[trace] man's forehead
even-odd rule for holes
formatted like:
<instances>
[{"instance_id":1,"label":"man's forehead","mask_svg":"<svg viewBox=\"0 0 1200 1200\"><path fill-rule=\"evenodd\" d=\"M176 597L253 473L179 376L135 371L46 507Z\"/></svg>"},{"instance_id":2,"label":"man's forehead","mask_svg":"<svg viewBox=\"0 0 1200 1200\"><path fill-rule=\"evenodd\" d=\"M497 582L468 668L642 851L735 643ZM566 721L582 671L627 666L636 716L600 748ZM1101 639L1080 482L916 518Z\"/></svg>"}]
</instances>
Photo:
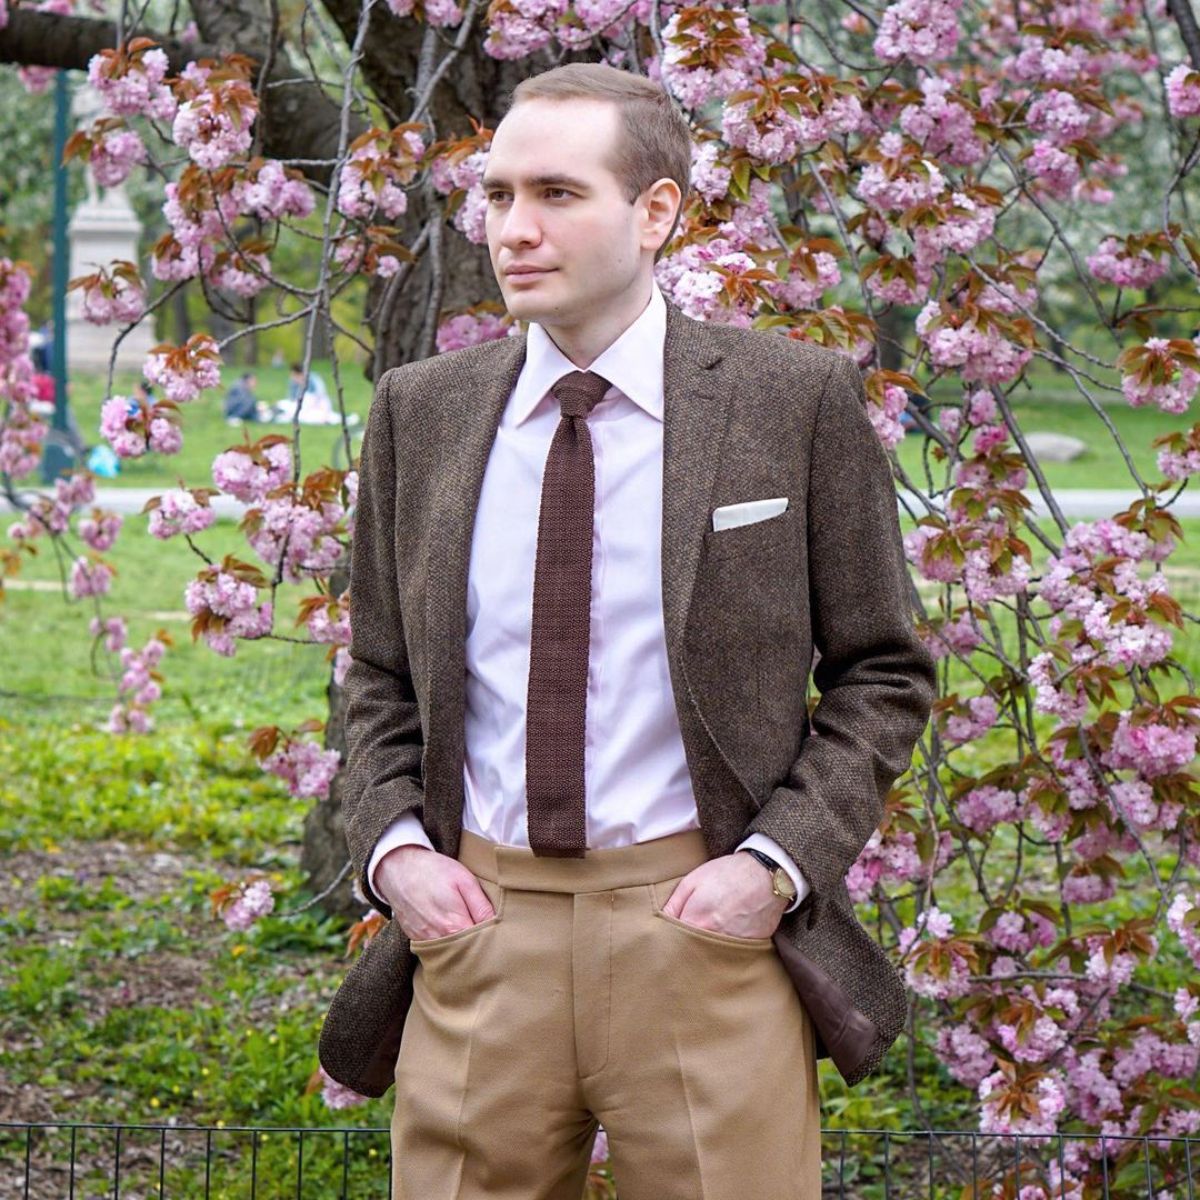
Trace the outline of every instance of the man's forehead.
<instances>
[{"instance_id":1,"label":"man's forehead","mask_svg":"<svg viewBox=\"0 0 1200 1200\"><path fill-rule=\"evenodd\" d=\"M517 174L517 182L522 186L530 188L557 186L582 190L588 189L594 185L582 176L560 171L545 170L531 173ZM514 181L509 172L501 167L495 167L489 162L481 182L484 188L501 187L511 189L514 185Z\"/></svg>"}]
</instances>

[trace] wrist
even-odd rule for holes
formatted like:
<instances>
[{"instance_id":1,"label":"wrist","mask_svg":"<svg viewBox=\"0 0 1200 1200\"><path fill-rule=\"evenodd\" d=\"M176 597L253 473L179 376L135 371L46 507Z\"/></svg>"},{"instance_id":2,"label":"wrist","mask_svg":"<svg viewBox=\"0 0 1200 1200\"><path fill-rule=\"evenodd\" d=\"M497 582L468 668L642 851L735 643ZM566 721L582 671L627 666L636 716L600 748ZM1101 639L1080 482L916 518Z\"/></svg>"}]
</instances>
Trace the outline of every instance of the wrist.
<instances>
[{"instance_id":1,"label":"wrist","mask_svg":"<svg viewBox=\"0 0 1200 1200\"><path fill-rule=\"evenodd\" d=\"M754 847L742 846L738 851L743 851L755 859L765 869L774 897L781 900L785 909L789 906L796 897L796 887L787 871L770 856Z\"/></svg>"},{"instance_id":2,"label":"wrist","mask_svg":"<svg viewBox=\"0 0 1200 1200\"><path fill-rule=\"evenodd\" d=\"M430 848L418 843L406 843L402 845L394 847L386 853L380 861L381 865L391 859L399 861L404 857L404 852L429 852Z\"/></svg>"}]
</instances>

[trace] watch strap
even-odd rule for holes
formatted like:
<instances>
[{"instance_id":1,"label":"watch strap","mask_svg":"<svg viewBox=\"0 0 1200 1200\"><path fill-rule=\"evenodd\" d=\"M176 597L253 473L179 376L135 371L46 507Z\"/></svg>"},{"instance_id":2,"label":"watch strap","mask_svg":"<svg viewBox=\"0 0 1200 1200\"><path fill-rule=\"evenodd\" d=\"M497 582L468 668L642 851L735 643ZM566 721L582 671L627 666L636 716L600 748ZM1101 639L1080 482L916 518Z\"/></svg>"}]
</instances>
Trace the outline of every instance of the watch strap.
<instances>
[{"instance_id":1,"label":"watch strap","mask_svg":"<svg viewBox=\"0 0 1200 1200\"><path fill-rule=\"evenodd\" d=\"M750 854L769 870L773 872L779 867L778 863L763 852L754 847L742 847L741 849Z\"/></svg>"}]
</instances>

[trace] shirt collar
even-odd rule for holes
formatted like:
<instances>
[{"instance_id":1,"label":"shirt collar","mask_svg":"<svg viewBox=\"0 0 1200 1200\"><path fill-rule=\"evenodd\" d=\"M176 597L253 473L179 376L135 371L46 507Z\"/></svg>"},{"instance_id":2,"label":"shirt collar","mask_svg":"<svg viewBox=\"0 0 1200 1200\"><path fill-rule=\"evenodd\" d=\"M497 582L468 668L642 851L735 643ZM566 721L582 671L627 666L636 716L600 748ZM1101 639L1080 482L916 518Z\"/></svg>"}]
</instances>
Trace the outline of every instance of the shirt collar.
<instances>
[{"instance_id":1,"label":"shirt collar","mask_svg":"<svg viewBox=\"0 0 1200 1200\"><path fill-rule=\"evenodd\" d=\"M650 415L661 421L663 417L663 387L666 304L656 281L652 279L651 297L644 310L628 328L598 356L588 369L601 375ZM512 397L509 413L512 423L517 426L527 419L557 381L578 368L566 357L539 323L531 322L527 330L526 357Z\"/></svg>"}]
</instances>

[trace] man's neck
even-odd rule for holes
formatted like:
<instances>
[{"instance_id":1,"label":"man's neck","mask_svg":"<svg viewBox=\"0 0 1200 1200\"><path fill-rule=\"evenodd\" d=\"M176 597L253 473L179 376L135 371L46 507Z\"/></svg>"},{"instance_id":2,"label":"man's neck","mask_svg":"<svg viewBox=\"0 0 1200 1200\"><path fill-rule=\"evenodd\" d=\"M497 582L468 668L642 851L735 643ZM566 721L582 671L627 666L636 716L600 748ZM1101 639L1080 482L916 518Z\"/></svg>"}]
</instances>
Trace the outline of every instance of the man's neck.
<instances>
[{"instance_id":1,"label":"man's neck","mask_svg":"<svg viewBox=\"0 0 1200 1200\"><path fill-rule=\"evenodd\" d=\"M636 322L649 304L652 294L652 279L634 285L620 298L623 302L619 309L601 314L591 314L586 323L568 326L539 322L546 333L565 357L581 371L585 371Z\"/></svg>"}]
</instances>

